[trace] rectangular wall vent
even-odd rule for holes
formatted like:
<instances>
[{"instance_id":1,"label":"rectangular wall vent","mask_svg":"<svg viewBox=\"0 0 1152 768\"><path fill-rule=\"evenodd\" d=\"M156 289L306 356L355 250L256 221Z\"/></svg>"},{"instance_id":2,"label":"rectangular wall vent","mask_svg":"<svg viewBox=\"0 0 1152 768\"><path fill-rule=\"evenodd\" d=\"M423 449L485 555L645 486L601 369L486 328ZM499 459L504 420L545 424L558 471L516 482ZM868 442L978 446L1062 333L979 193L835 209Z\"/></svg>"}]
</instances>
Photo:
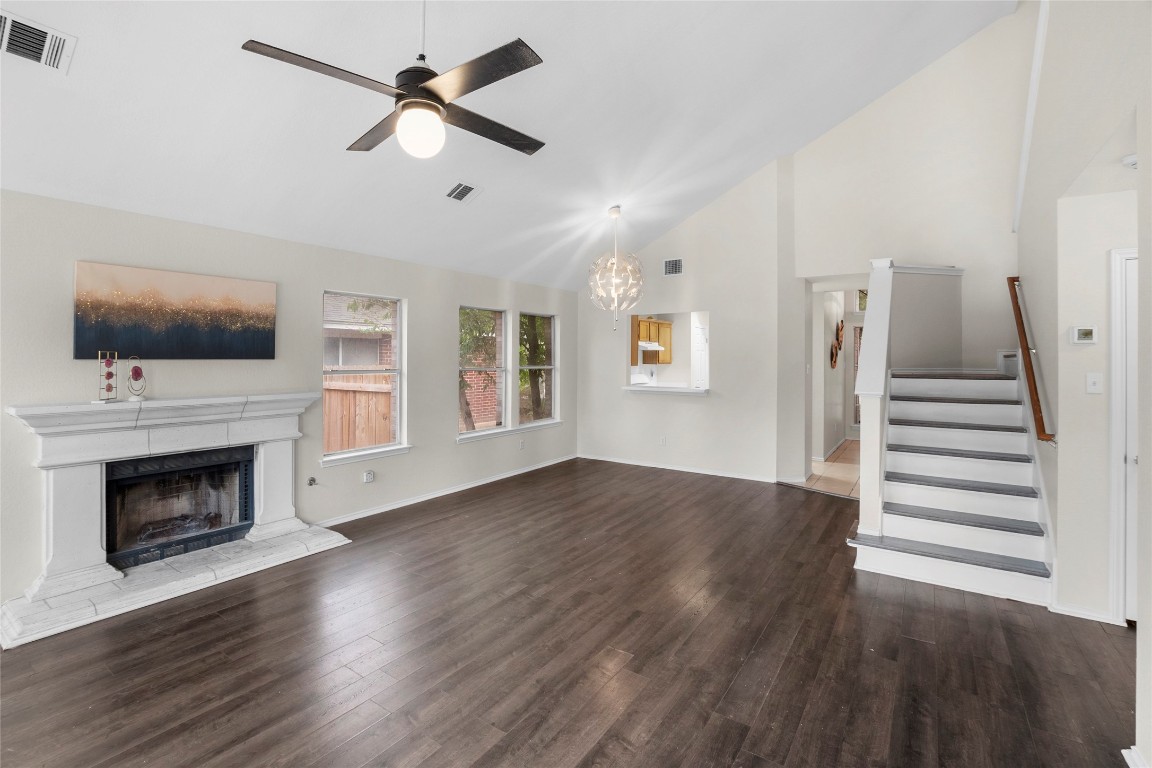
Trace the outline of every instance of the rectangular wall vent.
<instances>
[{"instance_id":1,"label":"rectangular wall vent","mask_svg":"<svg viewBox=\"0 0 1152 768\"><path fill-rule=\"evenodd\" d=\"M676 259L672 259L664 260L664 276L674 276L683 274L683 266L682 259L678 258Z\"/></svg>"},{"instance_id":2,"label":"rectangular wall vent","mask_svg":"<svg viewBox=\"0 0 1152 768\"><path fill-rule=\"evenodd\" d=\"M448 192L447 197L459 201L464 201L470 194L474 192L475 188L471 186L462 183L458 183Z\"/></svg>"},{"instance_id":3,"label":"rectangular wall vent","mask_svg":"<svg viewBox=\"0 0 1152 768\"><path fill-rule=\"evenodd\" d=\"M0 49L6 52L41 64L66 75L74 51L77 39L32 21L4 12L0 17Z\"/></svg>"}]
</instances>

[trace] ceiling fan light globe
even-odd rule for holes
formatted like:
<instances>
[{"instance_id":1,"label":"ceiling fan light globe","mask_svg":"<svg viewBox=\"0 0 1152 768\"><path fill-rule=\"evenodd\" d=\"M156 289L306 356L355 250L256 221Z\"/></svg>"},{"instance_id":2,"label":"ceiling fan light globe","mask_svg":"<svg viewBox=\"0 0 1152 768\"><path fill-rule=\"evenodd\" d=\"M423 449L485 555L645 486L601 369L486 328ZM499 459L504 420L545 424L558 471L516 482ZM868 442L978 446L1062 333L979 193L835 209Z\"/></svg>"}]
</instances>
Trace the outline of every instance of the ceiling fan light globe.
<instances>
[{"instance_id":1,"label":"ceiling fan light globe","mask_svg":"<svg viewBox=\"0 0 1152 768\"><path fill-rule=\"evenodd\" d=\"M419 104L411 104L403 108L397 123L396 135L401 147L411 156L422 159L433 157L441 150L445 142L445 128L439 112L427 105Z\"/></svg>"}]
</instances>

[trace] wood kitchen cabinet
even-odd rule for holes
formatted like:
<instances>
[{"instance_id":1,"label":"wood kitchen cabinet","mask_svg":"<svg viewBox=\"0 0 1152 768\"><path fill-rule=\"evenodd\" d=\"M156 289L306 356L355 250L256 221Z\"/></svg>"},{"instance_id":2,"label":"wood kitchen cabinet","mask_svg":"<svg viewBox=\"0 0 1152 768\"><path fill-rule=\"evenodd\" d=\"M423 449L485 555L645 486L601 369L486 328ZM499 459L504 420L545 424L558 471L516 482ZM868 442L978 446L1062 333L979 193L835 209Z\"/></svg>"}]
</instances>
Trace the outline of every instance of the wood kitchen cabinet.
<instances>
[{"instance_id":1,"label":"wood kitchen cabinet","mask_svg":"<svg viewBox=\"0 0 1152 768\"><path fill-rule=\"evenodd\" d=\"M672 325L670 321L657 320L651 317L643 318L637 315L632 315L631 323L630 365L670 364L672 360ZM638 344L642 341L649 341L656 342L664 348L660 350L640 350Z\"/></svg>"}]
</instances>

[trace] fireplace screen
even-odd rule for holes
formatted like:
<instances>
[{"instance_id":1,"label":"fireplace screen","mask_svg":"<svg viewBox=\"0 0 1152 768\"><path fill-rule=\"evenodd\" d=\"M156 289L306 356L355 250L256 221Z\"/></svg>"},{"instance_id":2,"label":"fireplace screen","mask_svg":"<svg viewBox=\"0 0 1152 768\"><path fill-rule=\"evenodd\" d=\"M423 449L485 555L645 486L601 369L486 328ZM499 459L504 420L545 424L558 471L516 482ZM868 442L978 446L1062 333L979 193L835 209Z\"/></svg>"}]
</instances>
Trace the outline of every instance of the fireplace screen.
<instances>
[{"instance_id":1,"label":"fireplace screen","mask_svg":"<svg viewBox=\"0 0 1152 768\"><path fill-rule=\"evenodd\" d=\"M251 480L253 448L245 447L146 458L109 464L107 482L107 553L109 563L117 567L126 567L169 557L241 538L252 526L252 503Z\"/></svg>"}]
</instances>

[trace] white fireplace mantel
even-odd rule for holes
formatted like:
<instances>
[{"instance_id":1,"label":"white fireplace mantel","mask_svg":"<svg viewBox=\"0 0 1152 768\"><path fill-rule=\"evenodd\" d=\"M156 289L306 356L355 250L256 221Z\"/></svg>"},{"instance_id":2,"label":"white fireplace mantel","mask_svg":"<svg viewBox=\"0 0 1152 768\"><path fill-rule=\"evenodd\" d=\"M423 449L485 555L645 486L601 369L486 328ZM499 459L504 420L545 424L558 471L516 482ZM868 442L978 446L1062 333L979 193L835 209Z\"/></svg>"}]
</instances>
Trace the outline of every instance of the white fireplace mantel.
<instances>
[{"instance_id":1,"label":"white fireplace mantel","mask_svg":"<svg viewBox=\"0 0 1152 768\"><path fill-rule=\"evenodd\" d=\"M295 393L92 403L8 407L7 412L19 419L39 437L35 467L50 468L229 446L299 438L299 415L320 397L319 392Z\"/></svg>"},{"instance_id":2,"label":"white fireplace mantel","mask_svg":"<svg viewBox=\"0 0 1152 768\"><path fill-rule=\"evenodd\" d=\"M348 542L341 534L299 521L294 504L294 441L300 437L299 416L321 396L317 392L10 407L5 409L37 435L34 465L44 471L45 570L20 598L7 601L0 610L0 644L7 648ZM245 539L120 571L107 564L104 546L105 464L112 461L241 445L254 445L254 525Z\"/></svg>"}]
</instances>

